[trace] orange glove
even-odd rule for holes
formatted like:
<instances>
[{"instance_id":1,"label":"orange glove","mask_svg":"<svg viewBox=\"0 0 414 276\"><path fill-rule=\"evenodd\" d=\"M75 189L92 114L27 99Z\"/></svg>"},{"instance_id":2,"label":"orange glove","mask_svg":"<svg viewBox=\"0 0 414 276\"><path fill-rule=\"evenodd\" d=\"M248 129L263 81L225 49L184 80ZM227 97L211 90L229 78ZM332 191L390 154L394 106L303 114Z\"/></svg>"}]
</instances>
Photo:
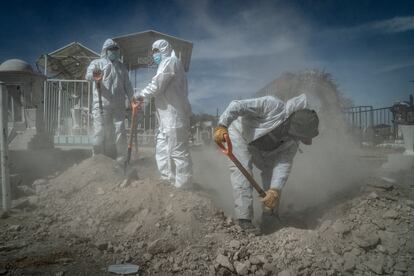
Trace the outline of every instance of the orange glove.
<instances>
[{"instance_id":1,"label":"orange glove","mask_svg":"<svg viewBox=\"0 0 414 276\"><path fill-rule=\"evenodd\" d=\"M96 82L100 82L102 79L103 75L103 71L101 69L97 68L95 68L93 72L93 78Z\"/></svg>"},{"instance_id":2,"label":"orange glove","mask_svg":"<svg viewBox=\"0 0 414 276\"><path fill-rule=\"evenodd\" d=\"M228 128L226 126L220 125L216 127L214 131L214 141L218 144L224 142L224 134L228 134Z\"/></svg>"},{"instance_id":3,"label":"orange glove","mask_svg":"<svg viewBox=\"0 0 414 276\"><path fill-rule=\"evenodd\" d=\"M266 191L266 196L260 199L266 207L272 209L276 207L277 207L280 196L280 192L277 189L271 188Z\"/></svg>"}]
</instances>

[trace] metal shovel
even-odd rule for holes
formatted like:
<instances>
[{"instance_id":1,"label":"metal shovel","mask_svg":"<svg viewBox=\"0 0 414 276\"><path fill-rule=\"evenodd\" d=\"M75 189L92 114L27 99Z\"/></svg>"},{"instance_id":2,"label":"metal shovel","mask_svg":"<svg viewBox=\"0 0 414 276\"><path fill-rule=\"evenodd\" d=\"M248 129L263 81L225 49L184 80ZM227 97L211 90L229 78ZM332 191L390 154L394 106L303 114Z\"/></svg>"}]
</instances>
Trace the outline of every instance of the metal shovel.
<instances>
[{"instance_id":1,"label":"metal shovel","mask_svg":"<svg viewBox=\"0 0 414 276\"><path fill-rule=\"evenodd\" d=\"M260 197L262 197L262 198L266 196L265 192L255 180L251 174L247 171L237 158L233 155L232 148L232 144L230 138L228 134L224 134L224 138L226 145L227 143L227 148L224 146L222 142L216 144L218 145L218 146L224 154L228 156L229 158L236 166L247 179L254 189L258 192Z\"/></svg>"},{"instance_id":2,"label":"metal shovel","mask_svg":"<svg viewBox=\"0 0 414 276\"><path fill-rule=\"evenodd\" d=\"M131 157L132 147L134 139L134 135L136 135L136 131L137 127L135 120L136 120L136 116L139 110L139 107L141 102L133 101L131 103L132 112L131 119L131 128L128 146L127 157L124 164L124 174L126 174L126 170L128 165L129 165Z\"/></svg>"},{"instance_id":3,"label":"metal shovel","mask_svg":"<svg viewBox=\"0 0 414 276\"><path fill-rule=\"evenodd\" d=\"M103 135L102 148L102 152L105 156L106 154L106 137L105 126L104 113L102 99L101 83L102 77L102 71L99 75L94 73L93 75L93 79L94 79L98 94L98 101L101 119L101 124Z\"/></svg>"}]
</instances>

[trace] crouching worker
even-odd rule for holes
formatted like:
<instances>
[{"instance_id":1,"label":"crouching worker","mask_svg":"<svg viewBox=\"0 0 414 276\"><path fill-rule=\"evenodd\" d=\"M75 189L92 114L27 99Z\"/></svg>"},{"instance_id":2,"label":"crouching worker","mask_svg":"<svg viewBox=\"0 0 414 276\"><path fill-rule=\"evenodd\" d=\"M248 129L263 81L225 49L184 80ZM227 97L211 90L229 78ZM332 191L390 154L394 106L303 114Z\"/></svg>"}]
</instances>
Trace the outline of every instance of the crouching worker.
<instances>
[{"instance_id":1,"label":"crouching worker","mask_svg":"<svg viewBox=\"0 0 414 276\"><path fill-rule=\"evenodd\" d=\"M292 167L292 163L300 142L307 145L312 144L312 139L318 135L319 120L315 111L307 108L307 97L303 94L284 102L275 96L268 96L252 99L232 101L219 119L219 124L214 133L214 139L216 143L224 142L224 135L228 134L233 145L233 153L247 170L252 174L253 164L261 171L263 187L267 195L261 199L263 206L262 224L266 224L266 220L275 220L282 190L287 180ZM230 168L235 205L235 213L242 230L258 235L262 232L252 224L253 208L252 187L246 178L231 161Z\"/></svg>"}]
</instances>

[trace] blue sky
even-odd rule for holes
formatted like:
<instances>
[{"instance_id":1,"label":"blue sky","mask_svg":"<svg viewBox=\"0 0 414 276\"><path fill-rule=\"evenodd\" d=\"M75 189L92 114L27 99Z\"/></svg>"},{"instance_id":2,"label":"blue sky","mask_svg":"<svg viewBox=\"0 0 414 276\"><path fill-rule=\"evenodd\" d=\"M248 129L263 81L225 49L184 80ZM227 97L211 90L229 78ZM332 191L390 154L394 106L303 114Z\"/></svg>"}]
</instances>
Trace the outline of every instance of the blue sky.
<instances>
[{"instance_id":1,"label":"blue sky","mask_svg":"<svg viewBox=\"0 0 414 276\"><path fill-rule=\"evenodd\" d=\"M314 68L323 69L332 74L343 93L359 105L389 106L395 101L408 99L408 95L414 92L414 83L410 83L414 78L414 1L341 1L337 0L249 1L186 1L182 0L162 1L17 1L1 1L0 14L0 62L10 58L19 58L33 63L39 55L56 49L76 40L99 52L105 38L151 29L177 36L195 43L189 75L190 98L194 111L214 113L217 107L221 110L233 99L251 95L283 72Z\"/></svg>"}]
</instances>

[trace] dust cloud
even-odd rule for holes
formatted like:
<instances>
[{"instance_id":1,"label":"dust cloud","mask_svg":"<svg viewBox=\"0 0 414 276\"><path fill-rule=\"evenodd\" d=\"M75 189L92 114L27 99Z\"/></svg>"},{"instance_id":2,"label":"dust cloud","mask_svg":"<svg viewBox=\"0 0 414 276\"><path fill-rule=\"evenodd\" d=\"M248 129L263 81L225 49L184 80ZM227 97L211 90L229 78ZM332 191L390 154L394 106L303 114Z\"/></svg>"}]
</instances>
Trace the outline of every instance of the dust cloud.
<instances>
[{"instance_id":1,"label":"dust cloud","mask_svg":"<svg viewBox=\"0 0 414 276\"><path fill-rule=\"evenodd\" d=\"M233 201L232 188L230 181L230 173L228 167L229 162L226 156L219 151L214 145L192 152L194 172L194 177L196 182L211 195L213 202L228 215L232 215L234 211L234 205Z\"/></svg>"},{"instance_id":2,"label":"dust cloud","mask_svg":"<svg viewBox=\"0 0 414 276\"><path fill-rule=\"evenodd\" d=\"M341 95L330 75L324 72L314 70L284 74L272 85L276 88L270 93L261 93L275 95L285 101L302 93L307 95L310 107L317 110L320 120L320 133L311 146L299 145L303 153L298 152L295 157L292 171L283 192L281 206L281 212L290 212L301 211L308 208L321 208L342 200L359 191L359 184L362 179L372 173L371 167L361 161L359 144L355 143L347 130L342 111L342 104L347 101ZM216 204L229 215L233 214L233 201L228 162L225 156L215 147L193 153L195 178L205 189L210 189ZM254 174L256 180L261 182L259 170L255 169ZM255 206L255 214L261 207L256 201ZM258 193L254 192L255 199Z\"/></svg>"},{"instance_id":3,"label":"dust cloud","mask_svg":"<svg viewBox=\"0 0 414 276\"><path fill-rule=\"evenodd\" d=\"M325 72L316 70L307 70L294 74L288 73L279 78L278 83L282 83L275 94L285 100L303 93L307 94L309 107L317 111L320 119L319 136L315 138L311 146L301 145L302 153L298 153L295 158L293 168L289 179L283 192L282 208L292 209L301 209L323 205L346 199L346 197L359 191L358 183L372 173L371 168L360 160L360 145L354 141L347 129L342 110L344 105L350 101L343 97L331 75Z\"/></svg>"}]
</instances>

